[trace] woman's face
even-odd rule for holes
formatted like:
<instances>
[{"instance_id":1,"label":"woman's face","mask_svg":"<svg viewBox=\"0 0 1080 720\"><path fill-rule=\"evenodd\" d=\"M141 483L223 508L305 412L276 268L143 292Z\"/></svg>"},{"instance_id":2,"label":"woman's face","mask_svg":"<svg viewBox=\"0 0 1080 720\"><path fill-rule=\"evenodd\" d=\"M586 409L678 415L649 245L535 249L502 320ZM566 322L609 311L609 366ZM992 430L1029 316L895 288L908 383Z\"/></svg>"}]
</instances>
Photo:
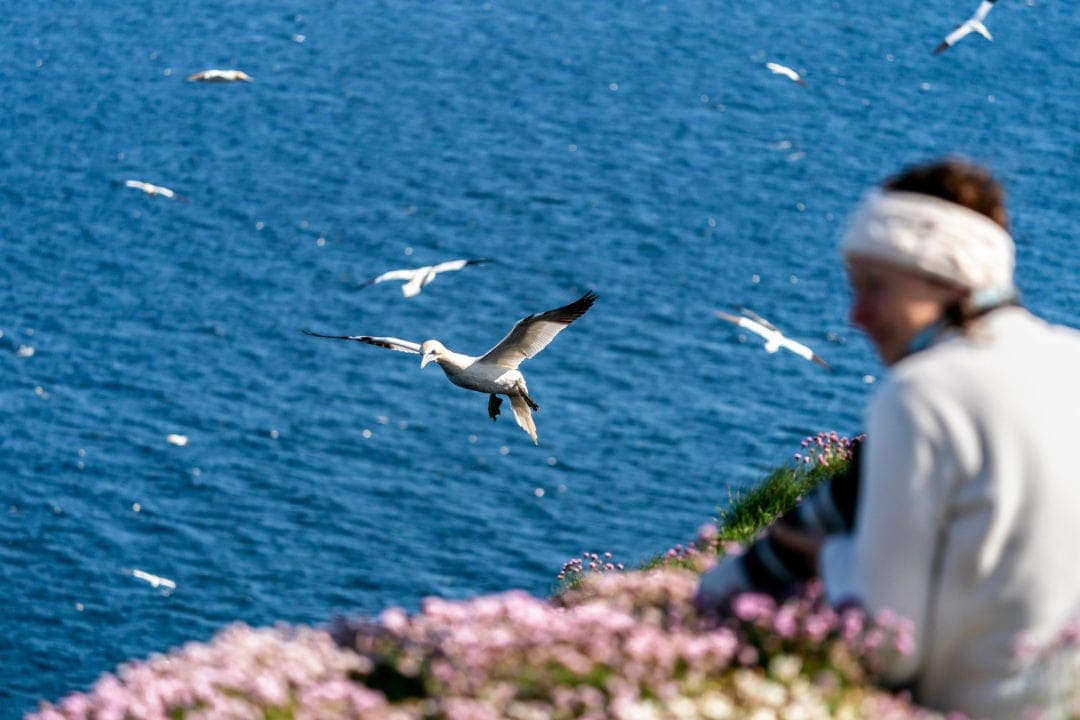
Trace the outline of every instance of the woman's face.
<instances>
[{"instance_id":1,"label":"woman's face","mask_svg":"<svg viewBox=\"0 0 1080 720\"><path fill-rule=\"evenodd\" d=\"M850 316L851 323L866 332L886 365L892 365L905 356L912 341L918 332L940 319L946 306L962 297L963 291L921 274L875 258L850 256L847 265L849 281L853 294Z\"/></svg>"}]
</instances>

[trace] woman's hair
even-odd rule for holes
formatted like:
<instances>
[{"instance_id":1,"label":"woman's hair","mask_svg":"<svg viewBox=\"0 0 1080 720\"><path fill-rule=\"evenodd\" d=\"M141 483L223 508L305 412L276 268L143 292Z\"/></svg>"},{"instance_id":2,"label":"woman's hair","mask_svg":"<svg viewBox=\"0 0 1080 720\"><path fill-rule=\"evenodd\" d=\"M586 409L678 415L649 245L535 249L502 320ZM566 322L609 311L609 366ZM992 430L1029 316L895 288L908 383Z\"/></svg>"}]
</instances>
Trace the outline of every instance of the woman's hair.
<instances>
[{"instance_id":1,"label":"woman's hair","mask_svg":"<svg viewBox=\"0 0 1080 720\"><path fill-rule=\"evenodd\" d=\"M987 169L963 159L953 157L912 166L885 180L881 187L886 190L919 193L936 197L958 204L988 217L1008 232L1009 220L1005 205L1005 193L1003 188ZM1017 304L1015 296L991 306L975 305L969 292L958 301L950 304L944 309L946 322L951 325L963 329L968 327L971 321L998 306Z\"/></svg>"},{"instance_id":2,"label":"woman's hair","mask_svg":"<svg viewBox=\"0 0 1080 720\"><path fill-rule=\"evenodd\" d=\"M898 174L888 178L882 184L883 189L925 194L953 202L987 216L1005 229L1009 231L1009 218L1005 206L1005 191L987 169L960 158L947 158L910 167Z\"/></svg>"}]
</instances>

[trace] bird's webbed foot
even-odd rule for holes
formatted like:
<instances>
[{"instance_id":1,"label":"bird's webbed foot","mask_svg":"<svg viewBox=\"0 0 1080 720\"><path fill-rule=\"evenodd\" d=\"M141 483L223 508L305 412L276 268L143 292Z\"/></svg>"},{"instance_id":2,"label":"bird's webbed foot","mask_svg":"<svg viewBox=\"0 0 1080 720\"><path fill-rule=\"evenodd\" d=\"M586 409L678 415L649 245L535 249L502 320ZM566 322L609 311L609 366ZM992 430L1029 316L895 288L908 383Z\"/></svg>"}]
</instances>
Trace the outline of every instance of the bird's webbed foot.
<instances>
[{"instance_id":1,"label":"bird's webbed foot","mask_svg":"<svg viewBox=\"0 0 1080 720\"><path fill-rule=\"evenodd\" d=\"M489 394L488 411L490 418L494 421L500 413L500 408L503 400L495 394Z\"/></svg>"}]
</instances>

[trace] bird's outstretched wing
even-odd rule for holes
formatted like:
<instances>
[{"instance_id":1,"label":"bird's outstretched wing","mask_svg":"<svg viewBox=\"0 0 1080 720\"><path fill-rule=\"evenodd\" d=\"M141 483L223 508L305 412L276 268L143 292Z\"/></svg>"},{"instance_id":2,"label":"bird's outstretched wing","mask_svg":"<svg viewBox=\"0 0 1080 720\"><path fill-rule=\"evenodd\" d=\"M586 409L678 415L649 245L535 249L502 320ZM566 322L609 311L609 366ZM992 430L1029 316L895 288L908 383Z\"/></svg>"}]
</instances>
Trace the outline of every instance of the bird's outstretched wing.
<instances>
[{"instance_id":1,"label":"bird's outstretched wing","mask_svg":"<svg viewBox=\"0 0 1080 720\"><path fill-rule=\"evenodd\" d=\"M982 22L985 18L993 7L995 0L983 0L972 17L972 19Z\"/></svg>"},{"instance_id":2,"label":"bird's outstretched wing","mask_svg":"<svg viewBox=\"0 0 1080 720\"><path fill-rule=\"evenodd\" d=\"M816 364L820 366L826 370L832 372L834 368L822 358L818 355L815 352L810 359Z\"/></svg>"},{"instance_id":3,"label":"bird's outstretched wing","mask_svg":"<svg viewBox=\"0 0 1080 720\"><path fill-rule=\"evenodd\" d=\"M943 41L944 44L950 47L955 44L961 39L965 37L973 31L971 24L965 23L947 35Z\"/></svg>"},{"instance_id":4,"label":"bird's outstretched wing","mask_svg":"<svg viewBox=\"0 0 1080 720\"><path fill-rule=\"evenodd\" d=\"M781 342L781 346L787 349L797 355L811 361L827 370L832 371L833 369L826 361L814 352L811 348L804 344L785 337Z\"/></svg>"},{"instance_id":5,"label":"bird's outstretched wing","mask_svg":"<svg viewBox=\"0 0 1080 720\"><path fill-rule=\"evenodd\" d=\"M732 315L721 311L715 311L714 314L717 318L725 320L752 332L768 341L772 341L781 336L780 332L770 327L767 327L756 320L749 317Z\"/></svg>"},{"instance_id":6,"label":"bird's outstretched wing","mask_svg":"<svg viewBox=\"0 0 1080 720\"><path fill-rule=\"evenodd\" d=\"M406 281L410 280L419 273L431 269L426 267L425 268L409 269L398 269L385 272L368 280L361 284L361 287L393 280L402 280Z\"/></svg>"},{"instance_id":7,"label":"bird's outstretched wing","mask_svg":"<svg viewBox=\"0 0 1080 720\"><path fill-rule=\"evenodd\" d=\"M362 335L350 336L327 335L314 332L304 328L302 332L310 336L333 339L351 340L376 346L400 352L415 354L420 354L420 344L398 338L390 337L366 336Z\"/></svg>"},{"instance_id":8,"label":"bird's outstretched wing","mask_svg":"<svg viewBox=\"0 0 1080 720\"><path fill-rule=\"evenodd\" d=\"M734 309L741 314L768 329L779 332L779 330L770 322L750 309L743 307L735 307Z\"/></svg>"},{"instance_id":9,"label":"bird's outstretched wing","mask_svg":"<svg viewBox=\"0 0 1080 720\"><path fill-rule=\"evenodd\" d=\"M491 362L508 369L516 369L523 360L533 357L541 351L569 324L580 317L591 307L598 297L593 291L589 290L582 297L567 305L544 312L530 315L517 322L513 328L503 339L480 358L481 362Z\"/></svg>"},{"instance_id":10,"label":"bird's outstretched wing","mask_svg":"<svg viewBox=\"0 0 1080 720\"><path fill-rule=\"evenodd\" d=\"M721 311L714 311L714 316L720 319L727 321L736 325L741 325L742 320L743 321L747 319Z\"/></svg>"},{"instance_id":11,"label":"bird's outstretched wing","mask_svg":"<svg viewBox=\"0 0 1080 720\"><path fill-rule=\"evenodd\" d=\"M437 274L443 272L460 270L467 266L492 262L490 259L482 258L476 258L472 259L459 259L443 262L435 265L430 269Z\"/></svg>"}]
</instances>

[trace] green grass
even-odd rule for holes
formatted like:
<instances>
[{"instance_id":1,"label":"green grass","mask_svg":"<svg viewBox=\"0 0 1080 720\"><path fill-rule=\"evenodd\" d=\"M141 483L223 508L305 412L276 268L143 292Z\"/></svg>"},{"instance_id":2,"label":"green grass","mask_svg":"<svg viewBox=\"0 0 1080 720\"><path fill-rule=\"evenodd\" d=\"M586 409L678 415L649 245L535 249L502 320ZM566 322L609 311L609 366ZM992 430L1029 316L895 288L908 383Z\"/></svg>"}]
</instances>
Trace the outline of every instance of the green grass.
<instances>
[{"instance_id":1,"label":"green grass","mask_svg":"<svg viewBox=\"0 0 1080 720\"><path fill-rule=\"evenodd\" d=\"M723 555L728 544L733 543L745 544L751 542L778 517L795 506L800 499L815 487L832 477L846 472L850 461L845 459L832 461L827 467L815 464L809 466L799 465L776 468L760 483L754 487L730 497L728 504L717 509L719 516L715 522L718 532L712 548L698 548L698 550ZM646 570L662 567L698 568L698 560L691 555L667 552L656 555L641 563L637 569Z\"/></svg>"},{"instance_id":2,"label":"green grass","mask_svg":"<svg viewBox=\"0 0 1080 720\"><path fill-rule=\"evenodd\" d=\"M801 498L822 483L849 471L851 460L849 440L823 434L803 442L804 453L812 460L803 463L804 454L795 455L795 462L776 468L757 485L729 496L727 505L718 507L718 516L713 522L716 528L715 537L699 538L686 547L680 545L638 563L634 569L642 571L660 567L679 568L701 571L703 559L727 554L733 544L745 545L751 542L777 518L795 506ZM612 568L599 569L585 566L573 571L564 570L556 582L555 593L575 587L591 572L607 572Z\"/></svg>"},{"instance_id":3,"label":"green grass","mask_svg":"<svg viewBox=\"0 0 1080 720\"><path fill-rule=\"evenodd\" d=\"M843 473L847 469L848 461L832 463L829 467L813 466L809 469L788 467L777 468L757 486L730 498L726 508L720 508L717 523L720 541L745 543L753 539L776 518L795 506L799 499L815 487L834 475Z\"/></svg>"}]
</instances>

